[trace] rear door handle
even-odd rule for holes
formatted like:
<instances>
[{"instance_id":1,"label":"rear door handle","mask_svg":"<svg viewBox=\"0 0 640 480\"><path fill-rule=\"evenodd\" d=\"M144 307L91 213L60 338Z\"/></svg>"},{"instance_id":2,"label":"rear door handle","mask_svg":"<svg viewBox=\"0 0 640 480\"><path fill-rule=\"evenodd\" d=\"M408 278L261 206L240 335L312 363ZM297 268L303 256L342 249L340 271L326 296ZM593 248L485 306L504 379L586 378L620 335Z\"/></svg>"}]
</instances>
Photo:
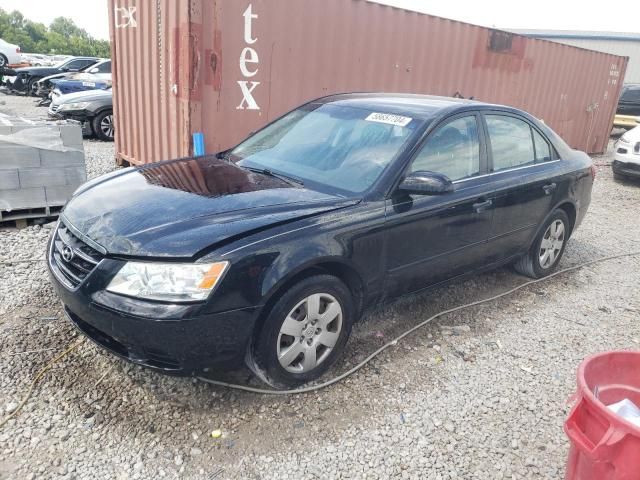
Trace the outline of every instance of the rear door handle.
<instances>
[{"instance_id":1,"label":"rear door handle","mask_svg":"<svg viewBox=\"0 0 640 480\"><path fill-rule=\"evenodd\" d=\"M553 183L545 185L542 187L546 195L548 195L555 191L557 187L557 185L556 183Z\"/></svg>"},{"instance_id":2,"label":"rear door handle","mask_svg":"<svg viewBox=\"0 0 640 480\"><path fill-rule=\"evenodd\" d=\"M476 213L480 213L486 210L490 207L491 207L493 203L491 199L475 203L472 205Z\"/></svg>"}]
</instances>

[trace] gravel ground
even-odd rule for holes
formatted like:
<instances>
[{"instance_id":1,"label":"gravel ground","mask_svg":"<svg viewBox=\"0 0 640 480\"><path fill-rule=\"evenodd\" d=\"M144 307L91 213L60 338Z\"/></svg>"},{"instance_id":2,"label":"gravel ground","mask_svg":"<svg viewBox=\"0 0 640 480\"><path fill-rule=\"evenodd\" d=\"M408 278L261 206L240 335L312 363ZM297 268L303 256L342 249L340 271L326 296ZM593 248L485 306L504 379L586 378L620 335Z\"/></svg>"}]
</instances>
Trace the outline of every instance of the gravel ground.
<instances>
[{"instance_id":1,"label":"gravel ground","mask_svg":"<svg viewBox=\"0 0 640 480\"><path fill-rule=\"evenodd\" d=\"M239 478L414 478L441 479L562 478L568 445L561 427L570 407L566 400L574 390L576 366L586 355L611 348L638 348L640 257L600 264L559 276L495 302L446 316L390 349L348 380L313 394L270 397L218 388L189 379L166 377L129 364L103 353L87 341L57 364L39 385L19 416L0 429L0 478L106 478L129 479L183 478L206 479ZM0 267L0 414L13 411L37 371L78 337L64 319L40 263ZM356 326L345 357L333 372L344 371L385 342L439 310L493 295L526 281L506 268L380 308ZM631 213L640 204L640 184L613 181L606 157L601 157L589 215L569 244L562 263L564 267L602 256L638 249L640 226ZM0 230L0 256L5 259L42 257L49 229L33 227L22 230ZM93 176L113 167L113 145L86 141L87 161ZM248 375L242 372L233 375L236 381L246 381ZM3 107L19 108L18 98ZM221 438L212 438L211 432L220 429Z\"/></svg>"}]
</instances>

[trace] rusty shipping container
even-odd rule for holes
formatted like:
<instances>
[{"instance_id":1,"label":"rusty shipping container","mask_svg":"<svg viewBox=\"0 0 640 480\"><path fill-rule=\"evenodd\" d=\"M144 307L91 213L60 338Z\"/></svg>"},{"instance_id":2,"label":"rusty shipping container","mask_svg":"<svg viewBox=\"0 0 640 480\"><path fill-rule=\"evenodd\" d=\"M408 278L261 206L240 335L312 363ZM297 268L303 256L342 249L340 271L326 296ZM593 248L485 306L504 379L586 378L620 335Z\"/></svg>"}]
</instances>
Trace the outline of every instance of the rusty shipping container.
<instances>
[{"instance_id":1,"label":"rusty shipping container","mask_svg":"<svg viewBox=\"0 0 640 480\"><path fill-rule=\"evenodd\" d=\"M605 151L627 60L626 58L517 35L360 0L109 0L111 41L114 64L114 103L116 126L116 151L119 159L138 164L190 155L192 132L204 132L207 153L231 147L251 132L305 101L336 92L371 91L406 92L465 97L523 108L547 122L573 147L592 153Z\"/></svg>"}]
</instances>

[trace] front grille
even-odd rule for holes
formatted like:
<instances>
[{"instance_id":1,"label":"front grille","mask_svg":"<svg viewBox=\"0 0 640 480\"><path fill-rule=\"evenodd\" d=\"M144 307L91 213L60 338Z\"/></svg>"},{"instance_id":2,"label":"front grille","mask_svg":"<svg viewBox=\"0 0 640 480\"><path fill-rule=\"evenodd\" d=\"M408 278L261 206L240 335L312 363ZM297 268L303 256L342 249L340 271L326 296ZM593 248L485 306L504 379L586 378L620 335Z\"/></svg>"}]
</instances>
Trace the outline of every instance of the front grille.
<instances>
[{"instance_id":1,"label":"front grille","mask_svg":"<svg viewBox=\"0 0 640 480\"><path fill-rule=\"evenodd\" d=\"M59 279L68 286L75 289L93 270L102 259L102 254L85 243L73 234L63 223L59 223L59 226L56 232L52 243L51 254L51 263L56 267L59 272Z\"/></svg>"},{"instance_id":2,"label":"front grille","mask_svg":"<svg viewBox=\"0 0 640 480\"><path fill-rule=\"evenodd\" d=\"M57 105L52 103L49 110L53 113L56 113L60 107L60 105Z\"/></svg>"}]
</instances>

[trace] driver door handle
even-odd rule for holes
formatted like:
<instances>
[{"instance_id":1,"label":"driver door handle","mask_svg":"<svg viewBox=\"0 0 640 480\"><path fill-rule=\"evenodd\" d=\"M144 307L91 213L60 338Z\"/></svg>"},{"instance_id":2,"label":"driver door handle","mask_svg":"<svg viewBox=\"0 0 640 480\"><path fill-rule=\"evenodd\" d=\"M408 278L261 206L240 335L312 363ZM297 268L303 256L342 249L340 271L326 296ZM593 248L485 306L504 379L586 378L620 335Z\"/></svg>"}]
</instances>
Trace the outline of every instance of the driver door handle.
<instances>
[{"instance_id":1,"label":"driver door handle","mask_svg":"<svg viewBox=\"0 0 640 480\"><path fill-rule=\"evenodd\" d=\"M546 195L548 195L555 191L557 187L557 185L556 183L553 183L545 185L542 187Z\"/></svg>"},{"instance_id":2,"label":"driver door handle","mask_svg":"<svg viewBox=\"0 0 640 480\"><path fill-rule=\"evenodd\" d=\"M486 210L490 207L491 207L493 203L491 199L475 203L472 205L476 213L480 213Z\"/></svg>"}]
</instances>

